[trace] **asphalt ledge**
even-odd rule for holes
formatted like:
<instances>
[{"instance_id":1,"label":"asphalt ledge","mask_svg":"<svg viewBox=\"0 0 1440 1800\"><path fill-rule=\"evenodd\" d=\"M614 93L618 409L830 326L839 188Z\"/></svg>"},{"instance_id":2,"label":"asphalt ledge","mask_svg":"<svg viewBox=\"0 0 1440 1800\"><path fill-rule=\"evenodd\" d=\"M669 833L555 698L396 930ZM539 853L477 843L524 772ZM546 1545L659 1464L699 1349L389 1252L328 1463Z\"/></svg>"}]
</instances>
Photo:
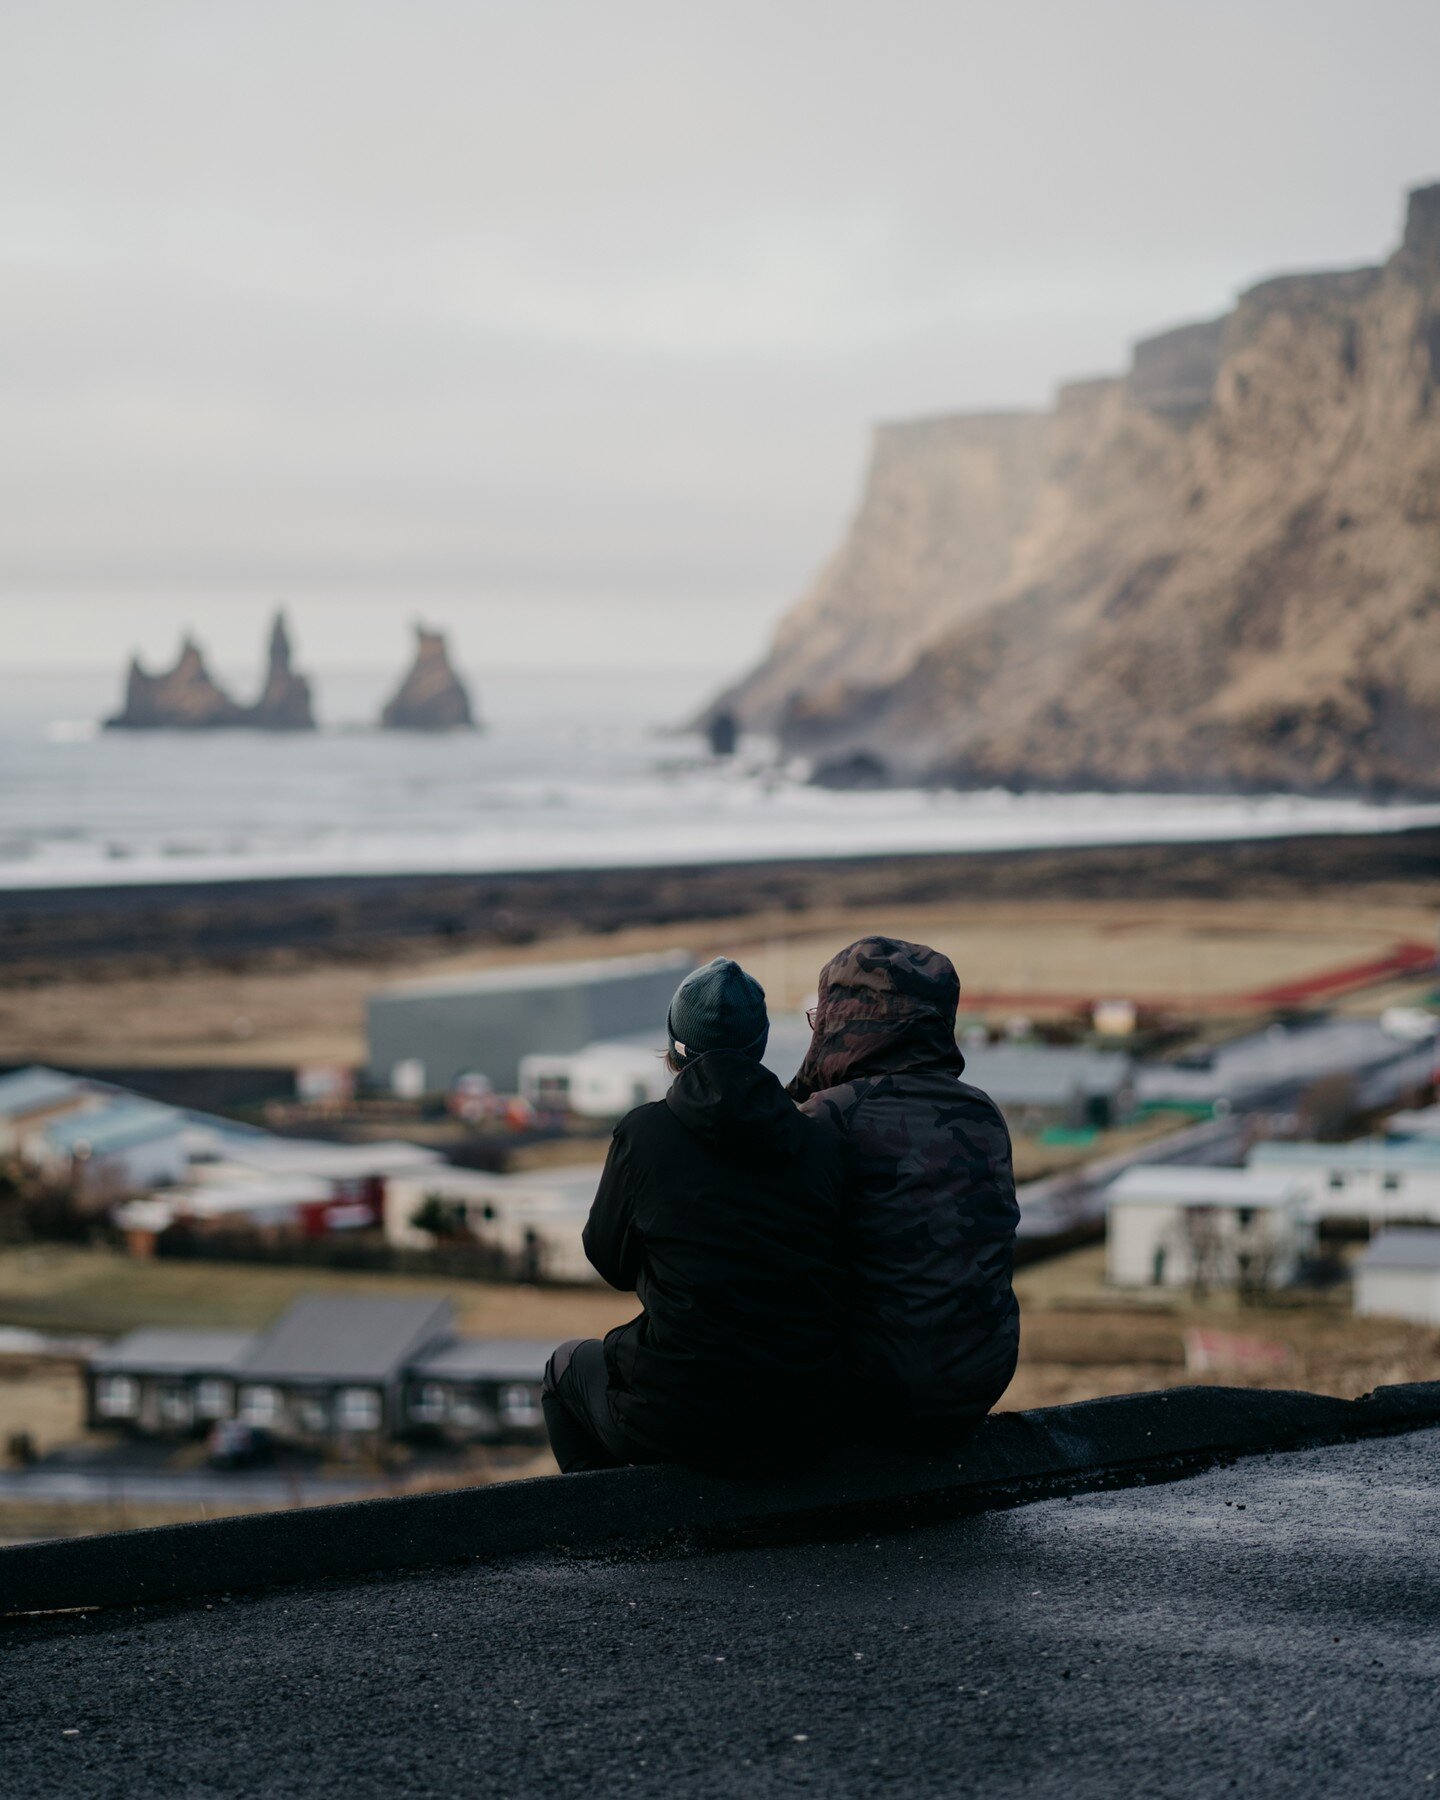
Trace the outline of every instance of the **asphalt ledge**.
<instances>
[{"instance_id":1,"label":"asphalt ledge","mask_svg":"<svg viewBox=\"0 0 1440 1800\"><path fill-rule=\"evenodd\" d=\"M1073 1493L1177 1479L1235 1457L1400 1433L1440 1423L1440 1382L1384 1387L1354 1402L1297 1391L1202 1387L1174 1389L992 1417L953 1450L922 1455L875 1449L847 1450L816 1470L776 1479L741 1479L670 1466L626 1469L52 1541L0 1549L0 1615L154 1603L532 1554L680 1542L698 1548L822 1538L883 1525L916 1524Z\"/></svg>"}]
</instances>

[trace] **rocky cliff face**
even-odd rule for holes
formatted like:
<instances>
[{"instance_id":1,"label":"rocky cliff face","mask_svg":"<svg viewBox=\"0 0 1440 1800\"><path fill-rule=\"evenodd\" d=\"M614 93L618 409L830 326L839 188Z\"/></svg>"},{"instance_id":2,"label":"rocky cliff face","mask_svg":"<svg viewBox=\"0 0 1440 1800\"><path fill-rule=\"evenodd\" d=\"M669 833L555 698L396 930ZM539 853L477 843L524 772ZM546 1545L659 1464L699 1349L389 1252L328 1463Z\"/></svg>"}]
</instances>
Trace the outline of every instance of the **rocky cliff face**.
<instances>
[{"instance_id":1,"label":"rocky cliff face","mask_svg":"<svg viewBox=\"0 0 1440 1800\"><path fill-rule=\"evenodd\" d=\"M198 644L188 635L184 640L179 658L173 668L151 676L134 657L128 672L125 703L120 713L105 722L108 729L199 729L240 728L274 730L308 730L314 728L309 682L291 666L291 650L283 613L277 613L272 628L266 679L259 700L249 708L237 702L211 677Z\"/></svg>"},{"instance_id":2,"label":"rocky cliff face","mask_svg":"<svg viewBox=\"0 0 1440 1800\"><path fill-rule=\"evenodd\" d=\"M416 626L416 656L400 686L382 712L381 723L383 728L416 731L443 731L474 728L475 720L468 691L451 665L444 634Z\"/></svg>"},{"instance_id":3,"label":"rocky cliff face","mask_svg":"<svg viewBox=\"0 0 1440 1800\"><path fill-rule=\"evenodd\" d=\"M1383 268L1279 278L1248 291L1225 320L1180 329L1137 346L1129 375L1064 388L1052 413L1030 419L938 421L881 433L870 484L846 545L782 627L770 659L722 704L835 769L968 783L1440 793L1440 185L1412 193L1403 245Z\"/></svg>"}]
</instances>

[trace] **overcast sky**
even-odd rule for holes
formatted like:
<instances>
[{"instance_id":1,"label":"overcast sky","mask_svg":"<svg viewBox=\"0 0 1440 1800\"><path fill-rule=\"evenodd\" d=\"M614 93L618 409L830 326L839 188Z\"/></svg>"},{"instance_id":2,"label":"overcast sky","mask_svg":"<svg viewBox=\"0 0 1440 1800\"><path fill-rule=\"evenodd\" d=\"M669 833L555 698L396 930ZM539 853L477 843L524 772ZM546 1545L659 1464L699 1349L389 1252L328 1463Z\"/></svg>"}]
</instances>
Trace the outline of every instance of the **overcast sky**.
<instances>
[{"instance_id":1,"label":"overcast sky","mask_svg":"<svg viewBox=\"0 0 1440 1800\"><path fill-rule=\"evenodd\" d=\"M285 598L309 666L399 661L415 614L451 626L472 669L544 660L744 663L834 542L853 504L874 419L963 408L1044 404L1056 379L1118 367L1134 335L1225 307L1237 288L1278 269L1377 260L1397 238L1405 186L1440 177L1440 5L1434 0L931 0L333 0L0 0L0 657L14 664L113 661L134 645L157 657L191 624L232 669L255 662L265 613Z\"/></svg>"}]
</instances>

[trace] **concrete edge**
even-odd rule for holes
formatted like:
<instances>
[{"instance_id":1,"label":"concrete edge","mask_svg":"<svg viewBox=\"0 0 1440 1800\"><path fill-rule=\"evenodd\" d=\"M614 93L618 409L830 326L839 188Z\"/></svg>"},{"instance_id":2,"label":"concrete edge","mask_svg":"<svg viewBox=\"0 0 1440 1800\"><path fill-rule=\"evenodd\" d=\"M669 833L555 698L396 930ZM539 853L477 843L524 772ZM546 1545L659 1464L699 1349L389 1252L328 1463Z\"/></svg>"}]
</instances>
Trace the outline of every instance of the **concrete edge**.
<instances>
[{"instance_id":1,"label":"concrete edge","mask_svg":"<svg viewBox=\"0 0 1440 1800\"><path fill-rule=\"evenodd\" d=\"M1084 1489L1168 1480L1243 1455L1386 1435L1440 1424L1440 1382L1384 1387L1354 1402L1287 1389L1180 1388L992 1417L951 1451L920 1454L857 1449L838 1454L824 1468L781 1478L746 1480L666 1465L548 1478L43 1542L0 1549L0 1616L169 1601L553 1550L572 1554L630 1544L804 1535L1012 1505Z\"/></svg>"}]
</instances>

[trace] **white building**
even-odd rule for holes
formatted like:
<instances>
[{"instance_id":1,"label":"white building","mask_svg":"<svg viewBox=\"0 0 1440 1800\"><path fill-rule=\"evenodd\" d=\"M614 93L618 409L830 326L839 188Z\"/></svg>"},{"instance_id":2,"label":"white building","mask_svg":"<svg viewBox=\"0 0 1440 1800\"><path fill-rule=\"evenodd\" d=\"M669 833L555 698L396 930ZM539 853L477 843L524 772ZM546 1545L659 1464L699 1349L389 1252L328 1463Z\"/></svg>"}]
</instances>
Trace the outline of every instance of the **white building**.
<instances>
[{"instance_id":1,"label":"white building","mask_svg":"<svg viewBox=\"0 0 1440 1800\"><path fill-rule=\"evenodd\" d=\"M1440 1327L1440 1230L1387 1228L1373 1240L1355 1267L1354 1308L1357 1315L1394 1318Z\"/></svg>"},{"instance_id":2,"label":"white building","mask_svg":"<svg viewBox=\"0 0 1440 1800\"><path fill-rule=\"evenodd\" d=\"M491 1174L447 1167L389 1181L385 1198L385 1236L397 1247L432 1248L437 1239L413 1222L428 1201L436 1201L450 1213L456 1231L503 1256L521 1277L558 1282L597 1283L600 1279L584 1254L582 1235L601 1174L598 1165L580 1165L516 1174Z\"/></svg>"},{"instance_id":3,"label":"white building","mask_svg":"<svg viewBox=\"0 0 1440 1800\"><path fill-rule=\"evenodd\" d=\"M1393 1141L1375 1138L1335 1144L1308 1142L1265 1142L1255 1145L1247 1161L1252 1170L1299 1181L1306 1187L1309 1215L1317 1221L1341 1220L1366 1222L1373 1227L1389 1223L1440 1223L1440 1139Z\"/></svg>"},{"instance_id":4,"label":"white building","mask_svg":"<svg viewBox=\"0 0 1440 1800\"><path fill-rule=\"evenodd\" d=\"M30 1066L0 1078L0 1156L22 1153L27 1136L42 1130L50 1121L72 1112L98 1103L99 1093L95 1086L75 1076L40 1066Z\"/></svg>"},{"instance_id":5,"label":"white building","mask_svg":"<svg viewBox=\"0 0 1440 1800\"><path fill-rule=\"evenodd\" d=\"M1117 1286L1275 1287L1295 1280L1301 1260L1313 1241L1313 1227L1305 1216L1306 1186L1287 1175L1242 1169L1165 1164L1132 1166L1116 1179L1107 1194L1107 1278Z\"/></svg>"},{"instance_id":6,"label":"white building","mask_svg":"<svg viewBox=\"0 0 1440 1800\"><path fill-rule=\"evenodd\" d=\"M127 1096L57 1116L22 1142L22 1154L44 1177L68 1184L76 1203L98 1210L130 1196L178 1181L187 1168L186 1118L178 1109Z\"/></svg>"},{"instance_id":7,"label":"white building","mask_svg":"<svg viewBox=\"0 0 1440 1800\"><path fill-rule=\"evenodd\" d=\"M535 1054L524 1056L519 1063L519 1093L540 1111L571 1112L584 1118L618 1118L639 1105L663 1099L674 1078L665 1061L663 1049L648 1039L594 1043L571 1055Z\"/></svg>"},{"instance_id":8,"label":"white building","mask_svg":"<svg viewBox=\"0 0 1440 1800\"><path fill-rule=\"evenodd\" d=\"M1392 1139L1405 1139L1440 1140L1440 1103L1428 1107L1397 1112L1389 1116L1384 1122L1385 1136Z\"/></svg>"}]
</instances>

